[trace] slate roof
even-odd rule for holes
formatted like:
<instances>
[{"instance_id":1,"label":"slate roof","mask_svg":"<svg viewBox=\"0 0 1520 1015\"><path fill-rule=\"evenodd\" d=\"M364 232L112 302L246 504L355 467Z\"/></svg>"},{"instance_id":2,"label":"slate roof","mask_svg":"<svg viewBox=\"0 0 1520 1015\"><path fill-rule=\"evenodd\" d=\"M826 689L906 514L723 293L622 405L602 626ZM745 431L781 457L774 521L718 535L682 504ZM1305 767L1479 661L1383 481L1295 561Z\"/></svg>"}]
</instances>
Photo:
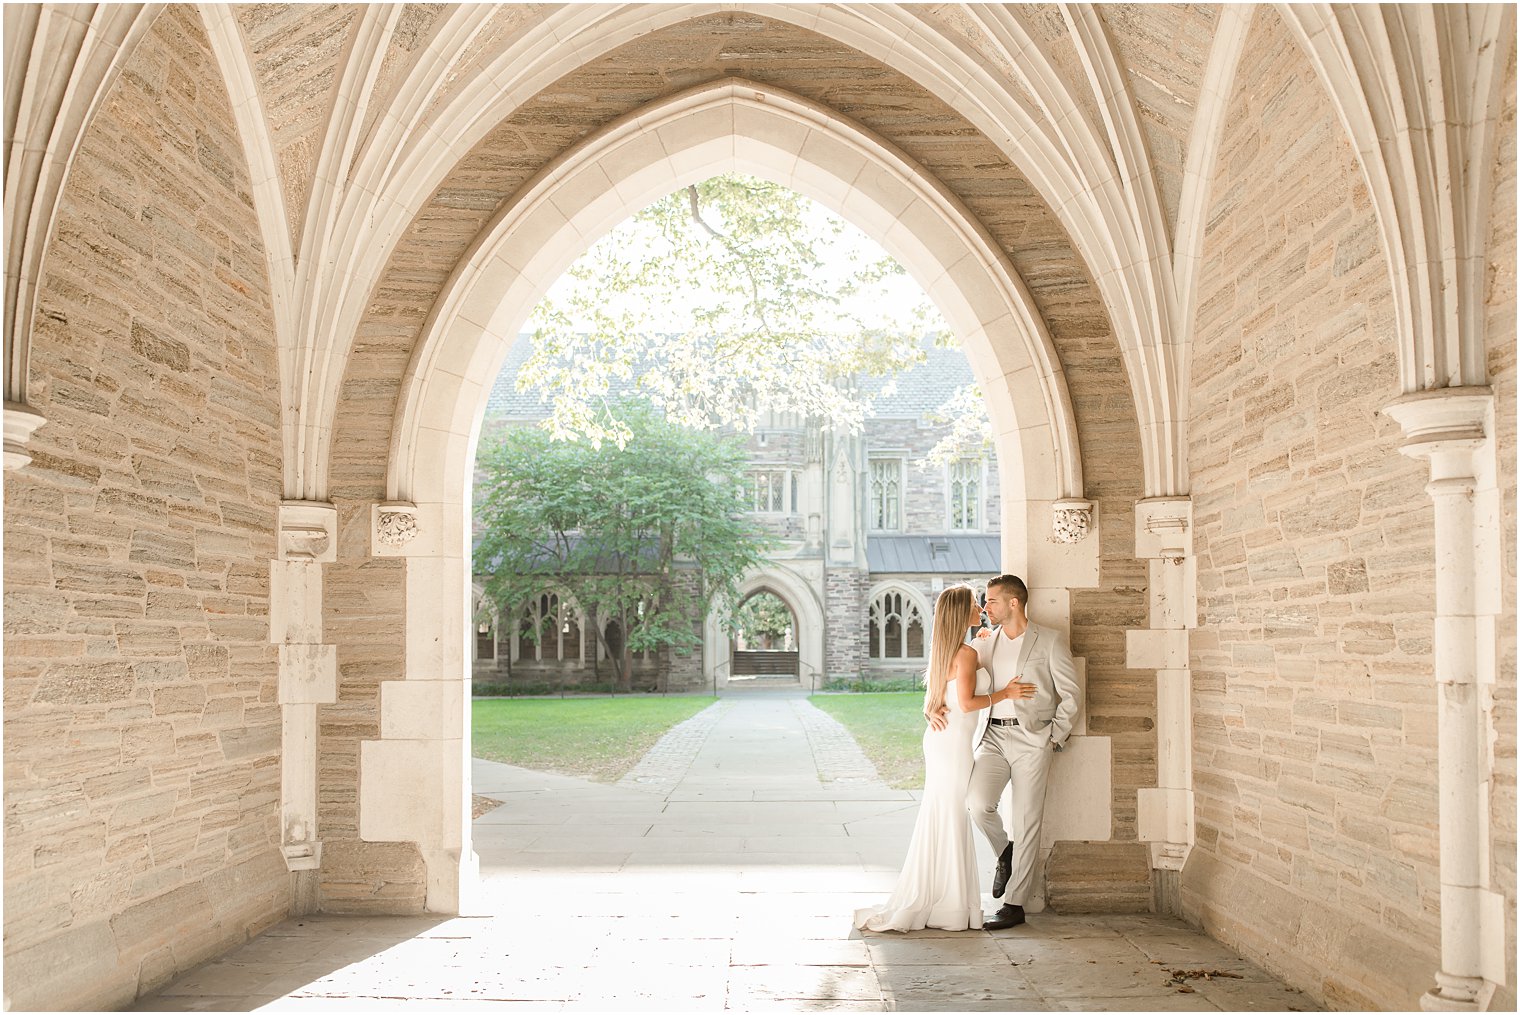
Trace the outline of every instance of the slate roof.
<instances>
[{"instance_id":1,"label":"slate roof","mask_svg":"<svg viewBox=\"0 0 1520 1015\"><path fill-rule=\"evenodd\" d=\"M515 387L515 378L533 351L531 334L525 333L520 335L509 351L490 392L486 412L486 418L520 418L541 419L548 415L546 403L540 401L540 393L536 391L518 392Z\"/></svg>"},{"instance_id":2,"label":"slate roof","mask_svg":"<svg viewBox=\"0 0 1520 1015\"><path fill-rule=\"evenodd\" d=\"M874 396L869 418L903 418L918 419L939 408L960 388L972 382L974 378L964 353L958 348L946 349L935 346L932 339L926 339L922 344L926 357L924 362L897 376L864 376L857 380L862 393ZM890 393L881 393L887 387L893 388Z\"/></svg>"},{"instance_id":3,"label":"slate roof","mask_svg":"<svg viewBox=\"0 0 1520 1015\"><path fill-rule=\"evenodd\" d=\"M1000 537L996 535L939 535L923 536L901 535L869 535L866 544L867 567L870 572L950 574L980 573L992 575L1001 573L1000 550Z\"/></svg>"},{"instance_id":4,"label":"slate roof","mask_svg":"<svg viewBox=\"0 0 1520 1015\"><path fill-rule=\"evenodd\" d=\"M962 350L938 348L927 336L922 343L926 356L925 362L895 377L861 376L857 382L862 393L875 395L869 418L903 418L918 419L938 408L958 389L974 379ZM523 333L511 347L489 395L486 418L541 419L548 415L548 408L536 391L519 392L515 388L516 375L532 353L531 334ZM614 384L613 397L631 393L634 386ZM881 394L888 386L892 391Z\"/></svg>"}]
</instances>

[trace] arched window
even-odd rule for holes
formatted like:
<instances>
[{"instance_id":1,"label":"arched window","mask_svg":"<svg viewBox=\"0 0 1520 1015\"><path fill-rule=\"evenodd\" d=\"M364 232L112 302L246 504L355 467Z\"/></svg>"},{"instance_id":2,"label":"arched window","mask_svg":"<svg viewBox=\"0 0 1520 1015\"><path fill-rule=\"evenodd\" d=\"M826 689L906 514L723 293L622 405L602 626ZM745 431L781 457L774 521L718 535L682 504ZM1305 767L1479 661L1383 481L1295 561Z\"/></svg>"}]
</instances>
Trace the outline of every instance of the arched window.
<instances>
[{"instance_id":1,"label":"arched window","mask_svg":"<svg viewBox=\"0 0 1520 1015\"><path fill-rule=\"evenodd\" d=\"M950 529L974 531L981 529L983 461L979 458L963 458L953 462L950 467L948 483L949 489Z\"/></svg>"},{"instance_id":2,"label":"arched window","mask_svg":"<svg viewBox=\"0 0 1520 1015\"><path fill-rule=\"evenodd\" d=\"M869 513L870 527L877 531L897 531L901 529L901 506L902 460L898 458L872 458L869 463L870 474L869 497Z\"/></svg>"},{"instance_id":3,"label":"arched window","mask_svg":"<svg viewBox=\"0 0 1520 1015\"><path fill-rule=\"evenodd\" d=\"M573 605L562 602L557 594L549 592L529 600L519 620L517 644L517 658L526 662L572 662L580 660L582 651L582 638L578 612Z\"/></svg>"},{"instance_id":4,"label":"arched window","mask_svg":"<svg viewBox=\"0 0 1520 1015\"><path fill-rule=\"evenodd\" d=\"M497 625L496 607L484 596L484 592L477 587L474 596L475 654L476 660L491 661L496 659L497 649L496 637Z\"/></svg>"},{"instance_id":5,"label":"arched window","mask_svg":"<svg viewBox=\"0 0 1520 1015\"><path fill-rule=\"evenodd\" d=\"M476 627L476 658L480 660L495 660L496 653L495 627L490 617L482 617L477 620Z\"/></svg>"},{"instance_id":6,"label":"arched window","mask_svg":"<svg viewBox=\"0 0 1520 1015\"><path fill-rule=\"evenodd\" d=\"M599 658L617 657L622 651L624 644L624 636L622 626L618 620L614 618L608 621L603 630L605 645L605 651ZM631 659L637 662L647 662L650 658L650 649L634 649L630 654Z\"/></svg>"},{"instance_id":7,"label":"arched window","mask_svg":"<svg viewBox=\"0 0 1520 1015\"><path fill-rule=\"evenodd\" d=\"M900 587L889 587L878 592L871 599L868 612L868 632L869 658L879 660L924 658L926 641L924 613L916 598Z\"/></svg>"}]
</instances>

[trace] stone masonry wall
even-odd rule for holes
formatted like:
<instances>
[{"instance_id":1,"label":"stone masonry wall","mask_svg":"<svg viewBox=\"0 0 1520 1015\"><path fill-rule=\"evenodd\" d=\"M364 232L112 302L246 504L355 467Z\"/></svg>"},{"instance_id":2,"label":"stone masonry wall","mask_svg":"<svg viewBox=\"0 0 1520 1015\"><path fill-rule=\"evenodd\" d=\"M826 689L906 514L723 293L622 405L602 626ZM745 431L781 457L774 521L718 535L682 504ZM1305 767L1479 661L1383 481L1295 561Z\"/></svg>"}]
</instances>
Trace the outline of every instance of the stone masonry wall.
<instances>
[{"instance_id":1,"label":"stone masonry wall","mask_svg":"<svg viewBox=\"0 0 1520 1015\"><path fill-rule=\"evenodd\" d=\"M278 375L270 301L247 173L228 101L193 6L166 8L136 50L90 128L66 186L40 292L31 363L31 402L49 421L33 438L33 464L5 475L5 974L8 1008L113 1009L284 918L290 904L290 879L279 852L280 728L275 654L268 642L268 575L280 489Z\"/></svg>"},{"instance_id":2,"label":"stone masonry wall","mask_svg":"<svg viewBox=\"0 0 1520 1015\"><path fill-rule=\"evenodd\" d=\"M1258 8L1230 103L1208 214L1193 366L1190 448L1198 562L1199 627L1192 635L1197 842L1183 875L1183 907L1209 932L1333 1008L1414 1008L1438 965L1439 901L1435 688L1432 676L1433 515L1425 464L1400 455L1400 427L1379 411L1399 395L1392 301L1374 213L1355 157L1320 83L1273 8Z\"/></svg>"},{"instance_id":3,"label":"stone masonry wall","mask_svg":"<svg viewBox=\"0 0 1520 1015\"><path fill-rule=\"evenodd\" d=\"M339 644L337 702L319 706L318 803L318 834L324 845L319 884L319 907L324 913L421 913L425 902L426 870L416 844L360 841L358 803L360 742L379 739L379 682L403 677L405 650L405 560L369 557L370 504L333 494L339 517L338 561L324 565L324 637Z\"/></svg>"},{"instance_id":4,"label":"stone masonry wall","mask_svg":"<svg viewBox=\"0 0 1520 1015\"><path fill-rule=\"evenodd\" d=\"M1506 926L1507 984L1497 992L1490 1010L1516 1009L1516 859L1517 855L1516 736L1517 721L1516 578L1516 435L1516 272L1516 65L1513 51L1506 82L1490 219L1486 334L1489 382L1494 388L1500 484L1505 493L1501 508L1503 609L1499 630L1498 663L1494 718L1496 770L1490 803L1492 826L1492 887L1506 898Z\"/></svg>"},{"instance_id":5,"label":"stone masonry wall","mask_svg":"<svg viewBox=\"0 0 1520 1015\"><path fill-rule=\"evenodd\" d=\"M860 675L867 661L867 650L863 603L869 584L866 572L851 568L826 568L824 584L825 632L824 662L825 678L854 679Z\"/></svg>"}]
</instances>

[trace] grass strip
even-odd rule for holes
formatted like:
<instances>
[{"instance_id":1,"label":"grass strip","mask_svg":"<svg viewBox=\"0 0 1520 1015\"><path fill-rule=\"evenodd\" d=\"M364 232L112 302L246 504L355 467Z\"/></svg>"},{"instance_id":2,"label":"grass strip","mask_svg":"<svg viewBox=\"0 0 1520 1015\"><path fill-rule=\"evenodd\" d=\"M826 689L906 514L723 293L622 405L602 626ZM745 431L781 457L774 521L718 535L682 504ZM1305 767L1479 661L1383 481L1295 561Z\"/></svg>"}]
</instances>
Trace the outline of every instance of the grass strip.
<instances>
[{"instance_id":1,"label":"grass strip","mask_svg":"<svg viewBox=\"0 0 1520 1015\"><path fill-rule=\"evenodd\" d=\"M614 782L626 774L669 729L713 704L712 697L647 697L623 696L612 698L522 699L477 699L472 702L472 753L476 757L540 771L548 771L604 782Z\"/></svg>"}]
</instances>

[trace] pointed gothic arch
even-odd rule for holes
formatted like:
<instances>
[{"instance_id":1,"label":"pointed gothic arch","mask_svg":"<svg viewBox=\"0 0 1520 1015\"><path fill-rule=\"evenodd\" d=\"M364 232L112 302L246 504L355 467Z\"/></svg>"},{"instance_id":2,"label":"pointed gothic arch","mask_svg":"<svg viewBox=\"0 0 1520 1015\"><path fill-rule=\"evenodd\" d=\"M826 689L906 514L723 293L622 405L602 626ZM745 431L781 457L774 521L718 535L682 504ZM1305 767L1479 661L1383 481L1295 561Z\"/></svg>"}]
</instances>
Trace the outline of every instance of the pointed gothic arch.
<instances>
[{"instance_id":1,"label":"pointed gothic arch","mask_svg":"<svg viewBox=\"0 0 1520 1015\"><path fill-rule=\"evenodd\" d=\"M420 638L417 672L441 683L464 668L467 603L469 475L489 387L524 319L558 276L597 238L640 207L686 184L725 171L749 171L812 197L850 220L883 245L924 287L956 333L988 398L1003 485L1003 531L1026 536L1003 546L1003 567L1017 571L1048 542L1029 517L1043 517L1058 500L1082 496L1082 463L1073 411L1056 351L1025 285L991 237L947 189L887 142L825 107L769 86L732 78L692 88L625 117L565 153L523 188L476 238L434 305L411 357L393 420L386 485L387 500L415 505L418 536L403 548L375 544L376 554L411 557L407 571L409 674L413 671L412 642ZM377 789L381 780L361 778L362 838L419 841L431 868L429 907L455 909L470 835L461 787L434 821L396 812ZM366 741L362 764L389 771L428 751L427 739ZM464 772L439 771L446 785L460 785Z\"/></svg>"},{"instance_id":2,"label":"pointed gothic arch","mask_svg":"<svg viewBox=\"0 0 1520 1015\"><path fill-rule=\"evenodd\" d=\"M824 608L811 584L785 564L775 563L746 577L737 586L734 600L736 604L762 592L769 592L778 598L791 610L796 626L796 638L801 682L807 686L811 679L821 679L824 671L824 638L826 629ZM723 630L718 610L709 612L703 623L704 655L704 677L710 686L720 688L726 684L731 667L732 649L727 632Z\"/></svg>"}]
</instances>

